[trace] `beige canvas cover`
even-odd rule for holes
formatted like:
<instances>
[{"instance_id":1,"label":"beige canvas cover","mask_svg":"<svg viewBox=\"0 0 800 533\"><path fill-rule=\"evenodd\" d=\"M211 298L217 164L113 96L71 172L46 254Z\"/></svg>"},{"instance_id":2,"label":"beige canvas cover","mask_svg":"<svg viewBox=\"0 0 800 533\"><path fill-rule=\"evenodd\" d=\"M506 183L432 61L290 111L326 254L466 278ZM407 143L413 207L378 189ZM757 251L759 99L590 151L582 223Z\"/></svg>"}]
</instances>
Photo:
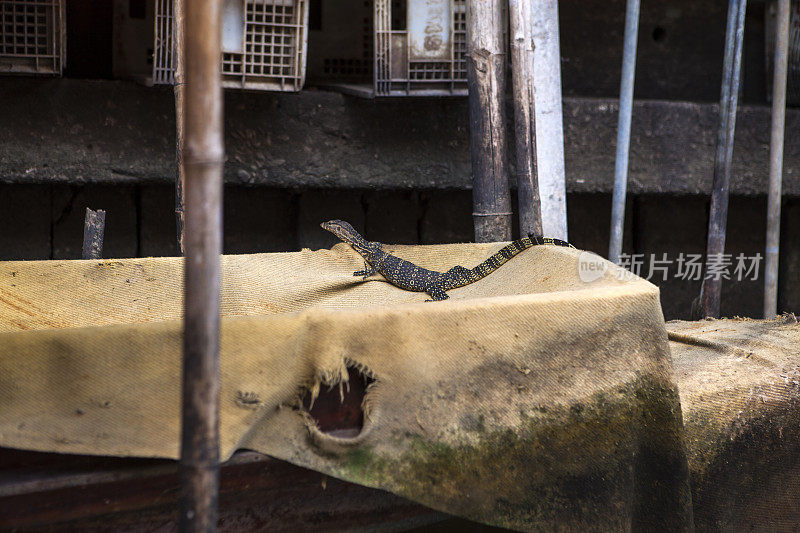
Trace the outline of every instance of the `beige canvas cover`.
<instances>
[{"instance_id":1,"label":"beige canvas cover","mask_svg":"<svg viewBox=\"0 0 800 533\"><path fill-rule=\"evenodd\" d=\"M604 261L598 279L584 282L578 274L581 251L542 245L526 251L480 282L451 291L449 301L425 303L426 295L399 290L379 278L364 283L352 275L364 262L343 243L328 250L223 257L220 424L222 457L246 447L351 481L386 489L440 510L492 524L526 530L683 530L692 528L692 511L680 407L657 288L642 279L620 279L618 268ZM179 454L181 263L180 258L83 261L5 262L0 267L0 446L64 452L175 458ZM365 396L366 424L358 437L346 439L322 433L299 403L301 393L343 384L349 365L376 379ZM498 249L500 244L391 247L391 251L430 269L445 270L457 264L472 267Z\"/></svg>"},{"instance_id":2,"label":"beige canvas cover","mask_svg":"<svg viewBox=\"0 0 800 533\"><path fill-rule=\"evenodd\" d=\"M691 475L695 522L698 531L794 531L800 527L800 325L793 314L773 320L728 319L693 322L674 321L667 324L683 412L688 457Z\"/></svg>"}]
</instances>

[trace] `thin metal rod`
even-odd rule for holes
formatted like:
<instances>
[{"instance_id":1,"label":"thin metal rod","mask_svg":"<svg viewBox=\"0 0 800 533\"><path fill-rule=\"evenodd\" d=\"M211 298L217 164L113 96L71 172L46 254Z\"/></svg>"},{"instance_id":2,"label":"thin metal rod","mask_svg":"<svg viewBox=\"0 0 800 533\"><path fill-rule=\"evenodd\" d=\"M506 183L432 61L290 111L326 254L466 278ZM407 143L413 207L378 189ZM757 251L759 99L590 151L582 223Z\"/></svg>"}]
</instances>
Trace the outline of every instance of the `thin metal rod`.
<instances>
[{"instance_id":1,"label":"thin metal rod","mask_svg":"<svg viewBox=\"0 0 800 533\"><path fill-rule=\"evenodd\" d=\"M105 221L106 212L103 210L94 211L86 207L82 254L82 259L101 259L104 239Z\"/></svg>"},{"instance_id":2,"label":"thin metal rod","mask_svg":"<svg viewBox=\"0 0 800 533\"><path fill-rule=\"evenodd\" d=\"M774 318L777 312L777 296L781 203L782 172L784 145L789 32L791 0L778 0L778 15L776 21L776 41L774 61L770 155L770 164L765 261L765 277L764 318Z\"/></svg>"},{"instance_id":3,"label":"thin metal rod","mask_svg":"<svg viewBox=\"0 0 800 533\"><path fill-rule=\"evenodd\" d=\"M473 176L473 213L476 242L506 241L511 239L511 206L506 155L506 124L504 103L506 88L506 60L503 33L506 19L503 15L504 0L467 0L467 37L468 43L467 66L468 99L470 123L471 158Z\"/></svg>"},{"instance_id":4,"label":"thin metal rod","mask_svg":"<svg viewBox=\"0 0 800 533\"><path fill-rule=\"evenodd\" d=\"M724 252L729 194L729 188L740 77L746 6L746 0L730 0L728 14L720 105L720 119L717 139L714 174L710 210L706 254L707 270L701 287L699 312L702 317L719 317L722 276L708 272L708 265L719 260Z\"/></svg>"},{"instance_id":5,"label":"thin metal rod","mask_svg":"<svg viewBox=\"0 0 800 533\"><path fill-rule=\"evenodd\" d=\"M185 199L184 195L185 169L183 164L184 156L184 112L183 108L185 83L184 68L184 0L173 0L173 40L175 59L174 84L173 88L175 104L176 142L176 168L175 201L176 229L178 254L184 255L184 209Z\"/></svg>"},{"instance_id":6,"label":"thin metal rod","mask_svg":"<svg viewBox=\"0 0 800 533\"><path fill-rule=\"evenodd\" d=\"M509 16L511 36L512 76L512 92L515 128L518 202L519 208L520 234L524 236L530 234L543 235L541 205L539 190L537 165L534 86L532 25L531 16L531 0L509 0Z\"/></svg>"},{"instance_id":7,"label":"thin metal rod","mask_svg":"<svg viewBox=\"0 0 800 533\"><path fill-rule=\"evenodd\" d=\"M223 130L223 106L220 69L221 39L221 3L217 0L193 0L185 2L185 53L186 81L184 107L185 127L185 223L184 322L181 456L180 465L181 480L180 527L182 531L212 531L216 530L219 480L219 430L218 425L220 297L220 262L222 235L222 173L224 157Z\"/></svg>"},{"instance_id":8,"label":"thin metal rod","mask_svg":"<svg viewBox=\"0 0 800 533\"><path fill-rule=\"evenodd\" d=\"M619 263L622 246L628 172L632 114L637 48L640 4L640 0L627 0L625 25L623 58L620 91L620 107L619 111L614 184L612 203L612 214L609 247L609 260L615 263Z\"/></svg>"},{"instance_id":9,"label":"thin metal rod","mask_svg":"<svg viewBox=\"0 0 800 533\"><path fill-rule=\"evenodd\" d=\"M567 222L566 187L564 159L564 144L561 82L558 5L557 0L532 0L531 16L534 45L533 55L536 138L536 157L538 181L541 204L543 235L568 241Z\"/></svg>"}]
</instances>

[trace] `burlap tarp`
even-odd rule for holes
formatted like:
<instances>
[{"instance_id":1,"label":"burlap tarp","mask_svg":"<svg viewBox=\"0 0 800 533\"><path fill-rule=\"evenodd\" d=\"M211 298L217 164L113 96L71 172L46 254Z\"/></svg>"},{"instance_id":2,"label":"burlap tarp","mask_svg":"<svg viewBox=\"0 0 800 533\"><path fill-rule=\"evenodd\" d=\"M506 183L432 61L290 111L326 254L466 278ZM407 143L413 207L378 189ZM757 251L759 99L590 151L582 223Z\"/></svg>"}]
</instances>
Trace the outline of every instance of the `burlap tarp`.
<instances>
[{"instance_id":1,"label":"burlap tarp","mask_svg":"<svg viewBox=\"0 0 800 533\"><path fill-rule=\"evenodd\" d=\"M800 527L800 326L793 314L773 320L760 321L743 319L713 320L694 322L672 322L667 325L683 411L688 459L691 472L695 522L699 531L797 531Z\"/></svg>"},{"instance_id":2,"label":"burlap tarp","mask_svg":"<svg viewBox=\"0 0 800 533\"><path fill-rule=\"evenodd\" d=\"M423 304L427 295L400 290L378 279L364 283L351 275L364 264L347 245L328 250L223 257L220 429L223 458L241 448L252 449L347 480L383 488L441 510L488 523L522 529L602 530L691 529L692 505L686 461L710 479L717 479L727 451L712 445L730 430L730 417L771 416L759 405L732 411L739 400L712 375L727 360L724 350L709 348L719 359L688 394L681 385L683 402L690 405L685 438L675 377L703 365L691 363L674 373L657 288L642 279L617 280L617 267L607 263L604 276L587 284L578 277L579 251L545 245L528 250L482 281L450 292L450 301ZM0 445L46 451L176 458L179 440L182 263L177 258L96 261L9 262L0 264L0 399ZM343 383L349 365L376 379L365 397L366 424L358 437L343 440L321 432L299 404L301 393ZM445 270L454 265L474 266L501 245L395 247L392 251L425 267ZM704 404L704 393L719 387L714 403ZM694 489L695 499L713 497L712 491ZM764 365L748 378L772 376ZM797 392L787 383L779 400ZM732 387L744 398L746 386L736 383ZM678 342L695 342L689 330ZM784 416L796 418L796 405Z\"/></svg>"}]
</instances>

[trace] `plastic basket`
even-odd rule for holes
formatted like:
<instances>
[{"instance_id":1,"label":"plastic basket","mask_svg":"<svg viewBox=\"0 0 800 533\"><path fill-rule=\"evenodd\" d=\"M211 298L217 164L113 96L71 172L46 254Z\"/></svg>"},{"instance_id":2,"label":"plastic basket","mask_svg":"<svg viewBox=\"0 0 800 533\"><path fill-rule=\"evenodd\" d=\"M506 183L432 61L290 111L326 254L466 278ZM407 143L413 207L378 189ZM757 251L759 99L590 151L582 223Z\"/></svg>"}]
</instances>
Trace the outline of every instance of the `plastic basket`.
<instances>
[{"instance_id":1,"label":"plastic basket","mask_svg":"<svg viewBox=\"0 0 800 533\"><path fill-rule=\"evenodd\" d=\"M62 0L13 0L0 2L0 73L61 75L64 62L65 20L65 10Z\"/></svg>"},{"instance_id":2,"label":"plastic basket","mask_svg":"<svg viewBox=\"0 0 800 533\"><path fill-rule=\"evenodd\" d=\"M466 0L356 0L338 3L335 7L322 5L321 30L312 32L312 72L315 82L350 93L368 97L397 96L446 96L467 94L466 69Z\"/></svg>"},{"instance_id":3,"label":"plastic basket","mask_svg":"<svg viewBox=\"0 0 800 533\"><path fill-rule=\"evenodd\" d=\"M224 87L274 91L300 91L305 81L308 16L307 0L224 0L223 5L222 83ZM153 82L157 84L172 84L175 61L172 35L173 31L173 0L156 0Z\"/></svg>"}]
</instances>

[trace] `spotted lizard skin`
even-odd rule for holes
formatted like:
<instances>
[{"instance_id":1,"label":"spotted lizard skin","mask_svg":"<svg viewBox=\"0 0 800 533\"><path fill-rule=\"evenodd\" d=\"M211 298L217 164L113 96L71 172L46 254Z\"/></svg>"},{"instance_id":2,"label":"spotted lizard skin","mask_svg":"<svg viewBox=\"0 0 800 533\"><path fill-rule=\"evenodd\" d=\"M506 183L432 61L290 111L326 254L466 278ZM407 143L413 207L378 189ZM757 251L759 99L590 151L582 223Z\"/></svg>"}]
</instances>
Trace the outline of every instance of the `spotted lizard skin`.
<instances>
[{"instance_id":1,"label":"spotted lizard skin","mask_svg":"<svg viewBox=\"0 0 800 533\"><path fill-rule=\"evenodd\" d=\"M365 269L353 272L353 276L361 276L365 279L376 273L381 274L389 283L402 289L417 292L427 292L433 301L440 301L449 298L446 291L473 283L489 275L513 257L527 249L537 245L552 245L574 247L568 243L557 239L547 238L532 235L512 242L472 269L457 265L446 272L431 271L383 251L382 243L365 240L348 222L340 220L331 220L320 224L323 228L333 233L340 239L354 248L365 259Z\"/></svg>"}]
</instances>

